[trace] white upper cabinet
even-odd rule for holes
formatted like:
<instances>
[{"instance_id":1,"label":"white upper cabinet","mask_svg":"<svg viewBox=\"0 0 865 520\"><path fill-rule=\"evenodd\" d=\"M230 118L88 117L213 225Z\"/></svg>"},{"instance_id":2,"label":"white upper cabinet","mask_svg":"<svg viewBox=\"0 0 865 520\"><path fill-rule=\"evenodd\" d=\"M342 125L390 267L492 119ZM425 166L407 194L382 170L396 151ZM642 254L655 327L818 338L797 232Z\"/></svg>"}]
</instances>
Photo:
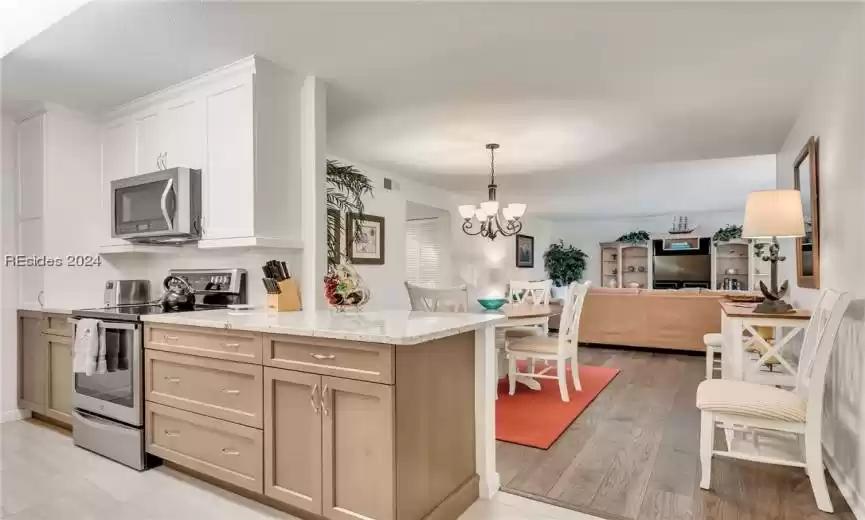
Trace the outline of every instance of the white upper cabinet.
<instances>
[{"instance_id":1,"label":"white upper cabinet","mask_svg":"<svg viewBox=\"0 0 865 520\"><path fill-rule=\"evenodd\" d=\"M204 169L204 114L202 101L193 97L187 97L171 101L165 104L160 115L161 123L160 127L163 140L162 152L165 153L166 168L185 167L196 169Z\"/></svg>"},{"instance_id":2,"label":"white upper cabinet","mask_svg":"<svg viewBox=\"0 0 865 520\"><path fill-rule=\"evenodd\" d=\"M255 203L254 184L254 126L252 77L247 77L243 82L227 86L207 94L205 99L207 152L206 157L207 178L204 184L205 240L251 237L256 234L252 209Z\"/></svg>"},{"instance_id":3,"label":"white upper cabinet","mask_svg":"<svg viewBox=\"0 0 865 520\"><path fill-rule=\"evenodd\" d=\"M241 247L300 247L299 197L300 169L300 93L302 78L293 75L264 60L251 57L146 97L112 112L105 126L103 145L103 168L121 168L125 173L127 160L134 164L135 175L157 171L157 158L164 153L166 168L187 167L202 170L202 237L197 246L201 248ZM109 129L120 128L127 124L133 129L133 147L129 149L129 135L113 135ZM105 180L126 176L103 170ZM104 244L114 244L108 235Z\"/></svg>"},{"instance_id":4,"label":"white upper cabinet","mask_svg":"<svg viewBox=\"0 0 865 520\"><path fill-rule=\"evenodd\" d=\"M20 184L19 197L19 219L41 218L43 214L44 153L43 132L44 128L45 114L43 113L20 122L18 126L18 159Z\"/></svg>"},{"instance_id":5,"label":"white upper cabinet","mask_svg":"<svg viewBox=\"0 0 865 520\"><path fill-rule=\"evenodd\" d=\"M153 172L160 169L157 165L157 159L160 154L164 153L164 137L161 127L161 115L155 111L150 111L135 116L133 121L135 132L135 174L143 174Z\"/></svg>"},{"instance_id":6,"label":"white upper cabinet","mask_svg":"<svg viewBox=\"0 0 865 520\"><path fill-rule=\"evenodd\" d=\"M137 126L132 119L114 122L103 129L102 138L102 217L100 221L103 232L102 245L116 245L126 243L121 239L111 239L112 220L110 199L111 195L110 184L112 180L133 176L137 173L136 160L136 136Z\"/></svg>"}]
</instances>

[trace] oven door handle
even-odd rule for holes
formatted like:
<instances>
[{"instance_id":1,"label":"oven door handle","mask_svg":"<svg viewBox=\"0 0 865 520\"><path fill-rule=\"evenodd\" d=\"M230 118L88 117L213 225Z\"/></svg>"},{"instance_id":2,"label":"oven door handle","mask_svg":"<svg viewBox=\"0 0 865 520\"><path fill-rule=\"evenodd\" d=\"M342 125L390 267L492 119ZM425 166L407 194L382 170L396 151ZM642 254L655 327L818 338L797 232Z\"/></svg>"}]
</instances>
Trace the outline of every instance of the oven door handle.
<instances>
[{"instance_id":1,"label":"oven door handle","mask_svg":"<svg viewBox=\"0 0 865 520\"><path fill-rule=\"evenodd\" d=\"M139 325L132 323L105 322L104 320L98 320L98 326L101 328L123 330L135 330ZM67 318L67 322L74 325L78 324L81 318Z\"/></svg>"},{"instance_id":2,"label":"oven door handle","mask_svg":"<svg viewBox=\"0 0 865 520\"><path fill-rule=\"evenodd\" d=\"M100 320L99 323L100 328L104 329L117 330L135 330L139 327L139 323L127 323L111 322Z\"/></svg>"},{"instance_id":3,"label":"oven door handle","mask_svg":"<svg viewBox=\"0 0 865 520\"><path fill-rule=\"evenodd\" d=\"M169 178L165 188L162 194L160 202L162 214L165 220L168 227L168 232L174 232L174 228L173 219L169 216L167 206L167 198L169 193L172 189L174 180L173 178Z\"/></svg>"}]
</instances>

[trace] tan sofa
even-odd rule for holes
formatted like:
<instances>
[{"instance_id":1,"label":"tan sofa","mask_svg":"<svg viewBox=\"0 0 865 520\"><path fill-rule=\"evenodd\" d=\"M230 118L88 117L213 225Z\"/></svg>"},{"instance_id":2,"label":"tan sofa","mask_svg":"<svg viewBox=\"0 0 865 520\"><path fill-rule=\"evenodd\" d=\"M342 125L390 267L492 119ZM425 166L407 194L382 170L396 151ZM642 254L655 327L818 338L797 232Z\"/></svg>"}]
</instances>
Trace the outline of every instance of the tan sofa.
<instances>
[{"instance_id":1,"label":"tan sofa","mask_svg":"<svg viewBox=\"0 0 865 520\"><path fill-rule=\"evenodd\" d=\"M590 343L694 351L704 351L703 334L721 331L719 300L725 295L721 292L702 290L669 291L663 290L592 288L587 296L582 313L579 339L581 343ZM557 324L551 322L551 328L556 328Z\"/></svg>"}]
</instances>

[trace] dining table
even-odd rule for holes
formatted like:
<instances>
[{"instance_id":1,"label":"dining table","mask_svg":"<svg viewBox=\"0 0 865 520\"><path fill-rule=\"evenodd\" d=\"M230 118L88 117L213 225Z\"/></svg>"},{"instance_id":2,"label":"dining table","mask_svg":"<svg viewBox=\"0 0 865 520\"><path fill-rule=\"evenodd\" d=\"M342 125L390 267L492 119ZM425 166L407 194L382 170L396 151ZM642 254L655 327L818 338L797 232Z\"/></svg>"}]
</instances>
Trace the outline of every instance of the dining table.
<instances>
[{"instance_id":1,"label":"dining table","mask_svg":"<svg viewBox=\"0 0 865 520\"><path fill-rule=\"evenodd\" d=\"M538 335L542 335L547 329L546 325L551 317L562 313L562 305L554 304L545 304L523 303L521 304L506 304L499 309L485 312L503 314L509 319L505 322L495 325L497 333L496 344L505 347L505 336L507 328L524 327L538 327ZM500 354L497 359L497 372L499 378L505 377L507 373L507 360L504 354L504 348L497 349ZM534 378L519 376L516 381L535 391L542 389L540 383Z\"/></svg>"}]
</instances>

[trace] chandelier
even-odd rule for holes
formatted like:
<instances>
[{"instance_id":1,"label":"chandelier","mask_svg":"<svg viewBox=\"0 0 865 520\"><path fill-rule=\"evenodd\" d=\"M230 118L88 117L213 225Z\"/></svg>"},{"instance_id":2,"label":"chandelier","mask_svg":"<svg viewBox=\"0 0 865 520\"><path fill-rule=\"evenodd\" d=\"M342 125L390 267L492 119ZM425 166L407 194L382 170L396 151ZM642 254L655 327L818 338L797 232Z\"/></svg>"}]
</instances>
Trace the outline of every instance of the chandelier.
<instances>
[{"instance_id":1,"label":"chandelier","mask_svg":"<svg viewBox=\"0 0 865 520\"><path fill-rule=\"evenodd\" d=\"M464 233L472 236L479 235L494 240L498 235L511 236L521 231L522 225L521 218L526 210L526 204L518 203L512 203L505 207L499 212L499 204L496 198L497 186L495 182L494 156L495 150L499 148L499 144L491 143L485 146L490 152L490 182L488 186L488 201L480 203L478 207L471 205L462 205L457 209L464 220L462 227ZM473 217L478 221L480 227L476 227ZM500 213L503 219L499 217Z\"/></svg>"}]
</instances>

